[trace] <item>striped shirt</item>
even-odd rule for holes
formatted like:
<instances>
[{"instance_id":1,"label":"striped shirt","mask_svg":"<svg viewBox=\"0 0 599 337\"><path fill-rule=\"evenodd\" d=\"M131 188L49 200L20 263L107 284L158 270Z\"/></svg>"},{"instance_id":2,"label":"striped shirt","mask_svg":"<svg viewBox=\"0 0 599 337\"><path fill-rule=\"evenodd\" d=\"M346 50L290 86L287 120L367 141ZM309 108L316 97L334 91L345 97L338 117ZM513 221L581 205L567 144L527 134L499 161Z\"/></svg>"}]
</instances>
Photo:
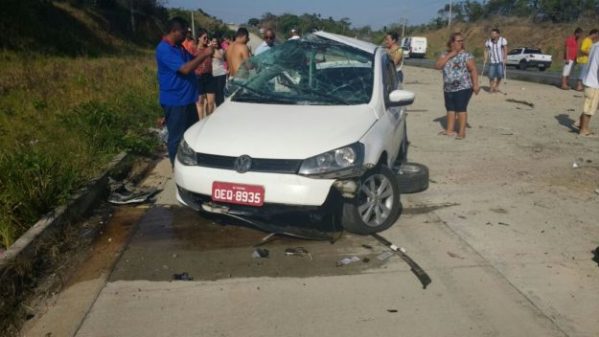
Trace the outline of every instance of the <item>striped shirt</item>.
<instances>
[{"instance_id":1,"label":"striped shirt","mask_svg":"<svg viewBox=\"0 0 599 337\"><path fill-rule=\"evenodd\" d=\"M504 37L500 37L495 41L488 39L485 43L485 47L488 53L489 57L490 63L503 63L503 52L502 48L507 48L507 41Z\"/></svg>"}]
</instances>

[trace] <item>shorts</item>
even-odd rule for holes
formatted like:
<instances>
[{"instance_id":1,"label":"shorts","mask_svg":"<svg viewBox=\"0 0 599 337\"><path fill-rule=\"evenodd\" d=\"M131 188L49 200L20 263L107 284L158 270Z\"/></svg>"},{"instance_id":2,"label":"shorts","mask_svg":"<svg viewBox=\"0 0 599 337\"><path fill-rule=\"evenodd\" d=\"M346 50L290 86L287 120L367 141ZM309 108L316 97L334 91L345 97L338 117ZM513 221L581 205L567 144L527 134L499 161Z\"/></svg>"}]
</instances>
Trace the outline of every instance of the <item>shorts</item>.
<instances>
[{"instance_id":1,"label":"shorts","mask_svg":"<svg viewBox=\"0 0 599 337\"><path fill-rule=\"evenodd\" d=\"M504 67L503 63L492 63L490 64L489 65L488 74L488 78L491 80L499 79L499 80L503 79L504 75Z\"/></svg>"},{"instance_id":2,"label":"shorts","mask_svg":"<svg viewBox=\"0 0 599 337\"><path fill-rule=\"evenodd\" d=\"M571 60L567 60L569 61L565 61L562 73L562 76L565 77L570 76L571 72L574 67L575 63L575 61Z\"/></svg>"},{"instance_id":3,"label":"shorts","mask_svg":"<svg viewBox=\"0 0 599 337\"><path fill-rule=\"evenodd\" d=\"M584 87L584 96L585 98L583 108L583 113L592 117L599 107L599 88Z\"/></svg>"},{"instance_id":4,"label":"shorts","mask_svg":"<svg viewBox=\"0 0 599 337\"><path fill-rule=\"evenodd\" d=\"M588 71L589 64L588 63L587 63L580 64L579 68L579 73L578 80L582 81L586 75Z\"/></svg>"},{"instance_id":5,"label":"shorts","mask_svg":"<svg viewBox=\"0 0 599 337\"><path fill-rule=\"evenodd\" d=\"M198 79L199 91L201 95L206 94L212 94L216 93L217 88L216 81L212 74L210 73L206 73L199 76Z\"/></svg>"},{"instance_id":6,"label":"shorts","mask_svg":"<svg viewBox=\"0 0 599 337\"><path fill-rule=\"evenodd\" d=\"M468 88L462 90L451 92L444 92L445 105L446 111L461 112L467 112L467 108L468 104L473 92L472 88Z\"/></svg>"}]
</instances>

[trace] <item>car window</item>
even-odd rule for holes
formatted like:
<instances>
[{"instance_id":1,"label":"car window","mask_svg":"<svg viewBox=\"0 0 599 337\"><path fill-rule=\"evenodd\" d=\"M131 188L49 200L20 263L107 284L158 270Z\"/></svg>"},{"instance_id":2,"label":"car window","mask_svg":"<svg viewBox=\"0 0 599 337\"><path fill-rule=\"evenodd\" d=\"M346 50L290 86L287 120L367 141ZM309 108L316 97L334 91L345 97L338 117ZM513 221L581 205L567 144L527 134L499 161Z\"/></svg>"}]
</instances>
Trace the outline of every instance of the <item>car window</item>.
<instances>
[{"instance_id":1,"label":"car window","mask_svg":"<svg viewBox=\"0 0 599 337\"><path fill-rule=\"evenodd\" d=\"M392 60L385 54L383 57L383 65L382 69L383 73L383 85L384 89L385 101L387 104L389 95L393 90L397 89L396 80L396 73L395 66Z\"/></svg>"},{"instance_id":2,"label":"car window","mask_svg":"<svg viewBox=\"0 0 599 337\"><path fill-rule=\"evenodd\" d=\"M529 53L532 54L540 54L541 52L541 50L540 49L526 48L524 52L524 53L529 54Z\"/></svg>"},{"instance_id":3,"label":"car window","mask_svg":"<svg viewBox=\"0 0 599 337\"><path fill-rule=\"evenodd\" d=\"M373 58L371 54L344 44L313 35L308 35L300 40L291 40L272 48L265 52L251 58L240 68L229 88L235 91L231 100L242 102L253 102L271 104L330 105L349 104L361 104L368 103L371 99L373 83Z\"/></svg>"},{"instance_id":4,"label":"car window","mask_svg":"<svg viewBox=\"0 0 599 337\"><path fill-rule=\"evenodd\" d=\"M521 52L521 48L517 48L519 49L514 49L509 52L508 55L513 55L520 54Z\"/></svg>"}]
</instances>

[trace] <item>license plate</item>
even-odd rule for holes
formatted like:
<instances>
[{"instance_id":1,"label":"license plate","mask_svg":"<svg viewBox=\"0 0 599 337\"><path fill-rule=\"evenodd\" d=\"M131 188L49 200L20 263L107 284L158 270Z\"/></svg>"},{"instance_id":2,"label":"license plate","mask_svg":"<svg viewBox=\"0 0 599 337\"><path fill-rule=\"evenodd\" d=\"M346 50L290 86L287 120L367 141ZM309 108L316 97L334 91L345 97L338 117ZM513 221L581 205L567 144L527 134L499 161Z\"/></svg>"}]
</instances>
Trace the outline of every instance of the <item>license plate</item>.
<instances>
[{"instance_id":1,"label":"license plate","mask_svg":"<svg viewBox=\"0 0 599 337\"><path fill-rule=\"evenodd\" d=\"M213 182L212 189L212 199L213 201L244 205L257 206L262 206L264 203L264 198L265 192L263 186L240 184L221 182Z\"/></svg>"}]
</instances>

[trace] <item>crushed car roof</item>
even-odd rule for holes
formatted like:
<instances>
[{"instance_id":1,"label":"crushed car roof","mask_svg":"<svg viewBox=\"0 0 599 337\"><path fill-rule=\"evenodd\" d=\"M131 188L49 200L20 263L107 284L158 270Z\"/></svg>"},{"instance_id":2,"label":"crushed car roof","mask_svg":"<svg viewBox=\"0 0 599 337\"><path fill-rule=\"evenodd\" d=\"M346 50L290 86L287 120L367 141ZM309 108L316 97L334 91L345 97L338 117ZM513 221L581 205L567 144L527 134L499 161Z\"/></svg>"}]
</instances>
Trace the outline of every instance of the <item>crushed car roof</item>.
<instances>
[{"instance_id":1,"label":"crushed car roof","mask_svg":"<svg viewBox=\"0 0 599 337\"><path fill-rule=\"evenodd\" d=\"M326 32L322 31L314 32L314 34L320 37L342 43L358 49L362 50L371 54L374 54L378 46L372 43L345 36Z\"/></svg>"}]
</instances>

